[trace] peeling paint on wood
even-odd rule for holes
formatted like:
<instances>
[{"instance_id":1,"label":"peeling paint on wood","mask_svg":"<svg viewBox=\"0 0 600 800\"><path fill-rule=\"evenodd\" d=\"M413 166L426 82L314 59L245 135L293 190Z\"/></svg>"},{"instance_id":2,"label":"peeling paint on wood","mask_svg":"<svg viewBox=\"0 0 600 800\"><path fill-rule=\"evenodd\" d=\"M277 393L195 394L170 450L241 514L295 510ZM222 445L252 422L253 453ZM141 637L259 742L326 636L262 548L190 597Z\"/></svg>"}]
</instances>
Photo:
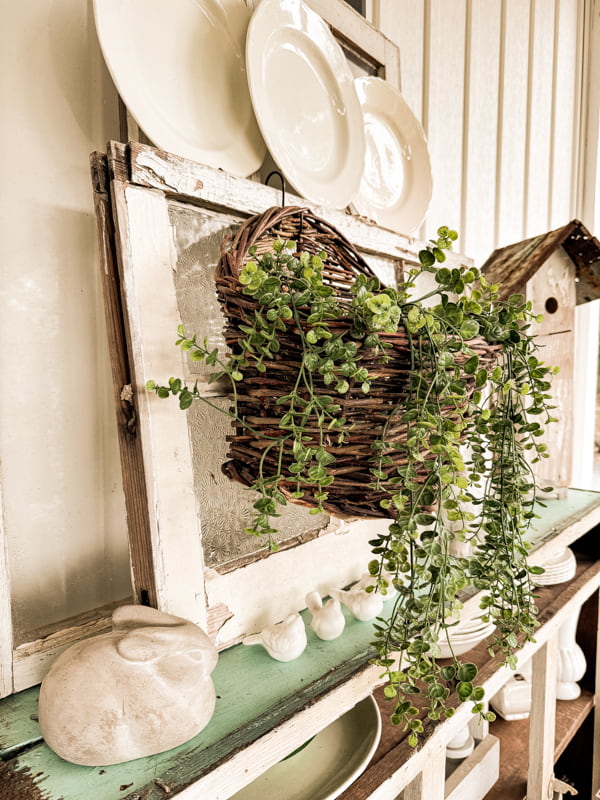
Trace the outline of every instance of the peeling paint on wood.
<instances>
[{"instance_id":1,"label":"peeling paint on wood","mask_svg":"<svg viewBox=\"0 0 600 800\"><path fill-rule=\"evenodd\" d=\"M37 710L37 688L0 702L0 728L3 746L19 754L10 760L11 774L28 768L45 800L83 800L124 800L120 787L131 783L128 800L165 800L166 794L158 779L171 789L171 795L191 800L201 797L222 800L293 750L365 696L380 682L378 668L366 666L373 626L347 618L346 632L335 642L321 642L309 631L309 647L297 661L284 664L271 660L262 649L239 646L222 653L214 676L218 698L215 716L207 728L196 738L173 751L121 765L94 769L67 764L49 751L43 743L34 743L40 731L34 718ZM396 796L380 794L384 787L397 793L421 771L428 762L429 741L416 752L407 745L400 730L387 730L382 748L370 769L343 795L344 800L362 800ZM596 524L600 510L600 497L597 493L571 491L567 500L548 504L537 523L540 552L550 553L582 535ZM597 563L581 562L573 582L539 589L542 627L536 635L537 643L524 646L524 659L555 634L568 615L591 595L600 583L600 568ZM480 678L490 696L498 690L510 673L499 666L499 660L488 659L484 647L473 654L473 660L482 659ZM434 747L441 748L471 715L468 704L462 705L451 720L431 728L430 737ZM40 800L40 795L16 795L15 800ZM389 708L383 705L384 725Z\"/></svg>"},{"instance_id":2,"label":"peeling paint on wood","mask_svg":"<svg viewBox=\"0 0 600 800\"><path fill-rule=\"evenodd\" d=\"M157 606L157 595L151 549L147 497L142 454L139 440L132 434L137 413L134 405L121 397L122 388L132 382L131 366L128 358L126 341L127 335L121 301L118 259L115 243L115 227L110 188L107 157L100 153L92 153L90 163L100 256L101 274L113 385L113 390L124 492L127 514L128 534L133 584L137 602Z\"/></svg>"},{"instance_id":3,"label":"peeling paint on wood","mask_svg":"<svg viewBox=\"0 0 600 800\"><path fill-rule=\"evenodd\" d=\"M226 622L233 617L233 613L225 603L220 603L207 608L207 632L210 637L215 639L219 631Z\"/></svg>"},{"instance_id":4,"label":"peeling paint on wood","mask_svg":"<svg viewBox=\"0 0 600 800\"><path fill-rule=\"evenodd\" d=\"M14 769L11 764L0 762L0 798L3 800L48 800L48 796L41 791L35 780L30 769Z\"/></svg>"},{"instance_id":5,"label":"peeling paint on wood","mask_svg":"<svg viewBox=\"0 0 600 800\"><path fill-rule=\"evenodd\" d=\"M207 727L190 742L160 755L123 764L99 768L79 767L65 762L39 742L10 761L15 769L30 768L51 800L81 800L88 797L97 800L115 800L122 797L122 786L126 785L132 795L146 793L147 800L157 800L165 798L165 789L155 782L157 777L176 794L176 788L187 786L222 765L220 781L243 785L245 768L260 771L270 765L261 759L282 757L302 743L307 733L301 721L307 713L312 735L367 694L376 682L379 670L365 666L371 654L372 625L347 618L346 634L334 643L325 643L309 632L309 651L294 662L283 664L270 658L262 648L235 647L221 654L214 676L218 698L215 715ZM0 729L15 716L30 715L36 708L37 688L11 698L0 705ZM276 735L276 744L266 748L259 743L264 736L270 741ZM248 760L243 769L231 768L232 760ZM217 797L219 793L209 791L205 797ZM17 736L15 725L7 727Z\"/></svg>"}]
</instances>

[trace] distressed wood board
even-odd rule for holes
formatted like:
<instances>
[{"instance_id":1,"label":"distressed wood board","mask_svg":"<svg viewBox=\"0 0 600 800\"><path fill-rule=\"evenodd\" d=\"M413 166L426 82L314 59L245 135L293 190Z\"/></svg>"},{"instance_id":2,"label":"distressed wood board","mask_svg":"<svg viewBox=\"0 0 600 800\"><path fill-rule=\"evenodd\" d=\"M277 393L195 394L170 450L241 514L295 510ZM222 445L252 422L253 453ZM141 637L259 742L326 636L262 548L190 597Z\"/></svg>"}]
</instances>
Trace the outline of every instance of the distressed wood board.
<instances>
[{"instance_id":1,"label":"distressed wood board","mask_svg":"<svg viewBox=\"0 0 600 800\"><path fill-rule=\"evenodd\" d=\"M222 653L213 675L218 699L215 713L206 729L189 742L164 754L102 769L76 766L62 761L41 741L36 719L38 688L31 689L8 698L0 704L0 756L9 760L14 769L28 769L39 777L37 782L45 797L56 799L79 800L83 797L105 800L128 797L132 800L135 792L146 791L145 800L161 799L165 794L153 780L157 777L175 790L206 776L204 791L214 800L227 797L265 769L286 755L366 696L377 683L379 670L368 666L373 629L371 623L358 622L347 615L347 625L343 636L333 642L322 642L308 629L308 647L302 656L293 662L283 663L271 659L262 647L238 645Z\"/></svg>"},{"instance_id":2,"label":"distressed wood board","mask_svg":"<svg viewBox=\"0 0 600 800\"><path fill-rule=\"evenodd\" d=\"M137 602L155 606L157 602L154 567L147 535L149 527L147 498L140 441L136 434L137 424L135 408L126 389L131 383L131 366L127 350L126 335L117 265L116 239L110 192L110 182L106 156L95 152L90 158L91 180L100 254L101 276L113 387L113 393L128 525L128 537L133 589Z\"/></svg>"}]
</instances>

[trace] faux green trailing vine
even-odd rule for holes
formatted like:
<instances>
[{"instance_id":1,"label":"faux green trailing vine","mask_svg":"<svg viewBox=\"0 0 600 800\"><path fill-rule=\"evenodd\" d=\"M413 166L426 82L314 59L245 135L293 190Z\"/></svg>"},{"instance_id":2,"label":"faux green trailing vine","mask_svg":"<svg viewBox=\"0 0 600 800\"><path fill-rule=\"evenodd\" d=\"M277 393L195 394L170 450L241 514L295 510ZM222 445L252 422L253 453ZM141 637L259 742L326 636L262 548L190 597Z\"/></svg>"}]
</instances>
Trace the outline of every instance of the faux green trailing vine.
<instances>
[{"instance_id":1,"label":"faux green trailing vine","mask_svg":"<svg viewBox=\"0 0 600 800\"><path fill-rule=\"evenodd\" d=\"M524 535L534 514L535 482L530 464L548 455L541 439L545 425L552 421L549 390L551 369L537 359L531 307L520 294L504 300L475 267L444 267L445 254L458 234L442 226L398 288L382 288L376 278L357 277L349 300L340 300L322 278L324 254L295 253L295 242L277 240L271 252L247 262L238 277L244 293L257 304L252 323L243 326L238 351L225 359L179 327L177 343L193 360L203 361L230 378L234 390L231 417L258 436L252 425L239 417L235 391L249 366L263 373L279 352L279 334L293 324L302 343L303 359L294 381L275 402L284 408L277 435L266 437L260 472L253 487L259 493L250 534L264 537L271 547L278 507L287 503L281 481L295 481L291 499L313 498L311 513L321 513L334 479L335 456L326 445L333 439L342 446L351 428L343 412L343 398L357 385L368 398L372 378L361 357L366 349L383 362L391 357L385 336L403 327L410 335L410 368L407 393L392 411L406 426L402 441L386 439L387 425L372 439L371 486L385 494L381 504L391 519L387 532L370 541L373 557L368 570L377 579L373 588L387 594L390 577L397 594L389 614L375 623L375 660L388 678L385 693L394 704L392 722L406 727L412 745L424 729L415 698L432 721L453 715L452 694L473 702L473 712L486 714L482 689L475 684L477 668L456 658L440 666L438 642L459 619L461 591L470 587L482 591L481 609L497 626L492 652L499 650L513 669L519 639L532 639L537 622L531 575L540 571L527 565ZM147 384L159 397L177 396L182 410L205 397L176 377L166 385ZM416 298L416 287L423 272L433 274L437 288ZM265 454L275 451L280 470L268 473L263 469ZM452 542L471 542L471 556L455 556ZM498 346L492 365L482 357L481 342ZM349 320L342 334L334 322Z\"/></svg>"}]
</instances>

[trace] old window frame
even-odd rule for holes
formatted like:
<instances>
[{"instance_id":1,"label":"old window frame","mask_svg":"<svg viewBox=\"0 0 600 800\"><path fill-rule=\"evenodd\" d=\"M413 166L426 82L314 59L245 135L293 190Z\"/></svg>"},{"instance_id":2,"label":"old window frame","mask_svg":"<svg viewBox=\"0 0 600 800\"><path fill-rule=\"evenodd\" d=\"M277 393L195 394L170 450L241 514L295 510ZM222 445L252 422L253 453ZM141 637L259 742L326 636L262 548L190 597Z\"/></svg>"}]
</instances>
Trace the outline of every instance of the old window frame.
<instances>
[{"instance_id":1,"label":"old window frame","mask_svg":"<svg viewBox=\"0 0 600 800\"><path fill-rule=\"evenodd\" d=\"M107 168L111 178L110 194L115 222L123 314L129 365L122 373L130 375L136 434L133 445L124 432L120 439L128 461L133 446L138 451L134 461L124 464L124 482L130 525L133 576L151 575L151 586L138 581L135 592L163 610L192 619L213 634L220 648L237 642L243 634L305 606L305 593L316 588L325 594L330 587L346 585L361 576L371 555L368 542L377 526L386 527L386 521L361 520L335 530L344 537L344 558L339 558L340 543L336 535L316 535L270 555L264 551L242 560L234 568L203 568L200 524L194 487L191 449L187 419L177 409L145 390L146 380L176 374L185 376L186 363L177 348L164 348L181 322L171 273L176 263L168 205L172 201L243 218L280 203L279 191L136 143L110 143ZM392 282L405 263L416 263L419 243L344 212L313 208L346 235ZM139 479L140 468L147 478L141 492L130 481L132 463L138 463L133 472ZM115 397L123 396L123 385L115 384ZM464 260L461 256L450 254L450 262ZM302 204L302 198L290 198L290 204ZM112 247L104 246L105 257Z\"/></svg>"}]
</instances>

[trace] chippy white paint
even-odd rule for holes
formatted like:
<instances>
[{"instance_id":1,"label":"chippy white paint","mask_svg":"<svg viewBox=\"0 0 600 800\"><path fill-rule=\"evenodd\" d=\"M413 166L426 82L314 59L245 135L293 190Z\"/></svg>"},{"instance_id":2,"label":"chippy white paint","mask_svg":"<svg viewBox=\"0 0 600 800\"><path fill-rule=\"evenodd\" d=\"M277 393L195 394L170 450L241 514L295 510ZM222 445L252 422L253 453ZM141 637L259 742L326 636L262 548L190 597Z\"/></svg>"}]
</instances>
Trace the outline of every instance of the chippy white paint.
<instances>
[{"instance_id":1,"label":"chippy white paint","mask_svg":"<svg viewBox=\"0 0 600 800\"><path fill-rule=\"evenodd\" d=\"M208 611L223 604L228 608L232 615L218 631L215 641L219 648L240 639L247 631L257 631L272 623L306 607L306 594L310 591L318 591L322 597L328 595L331 586L348 586L358 580L371 554L368 540L387 528L385 520L352 522L335 532L322 535L298 547L283 550L231 572L222 574L213 569L205 569L205 586ZM339 555L342 550L344 554L343 560Z\"/></svg>"},{"instance_id":2,"label":"chippy white paint","mask_svg":"<svg viewBox=\"0 0 600 800\"><path fill-rule=\"evenodd\" d=\"M146 475L150 522L159 606L164 612L182 615L205 627L206 623L202 575L203 555L201 546L199 513L193 487L189 434L185 415L176 413L144 388L148 380L179 373L182 369L181 354L174 349L164 347L164 342L170 342L177 327L173 322L177 315L175 291L171 272L176 261L164 196L161 192L130 187L114 190L120 228L127 231L126 246L122 250L124 282L129 332L134 359L135 387L140 417L140 430Z\"/></svg>"}]
</instances>

